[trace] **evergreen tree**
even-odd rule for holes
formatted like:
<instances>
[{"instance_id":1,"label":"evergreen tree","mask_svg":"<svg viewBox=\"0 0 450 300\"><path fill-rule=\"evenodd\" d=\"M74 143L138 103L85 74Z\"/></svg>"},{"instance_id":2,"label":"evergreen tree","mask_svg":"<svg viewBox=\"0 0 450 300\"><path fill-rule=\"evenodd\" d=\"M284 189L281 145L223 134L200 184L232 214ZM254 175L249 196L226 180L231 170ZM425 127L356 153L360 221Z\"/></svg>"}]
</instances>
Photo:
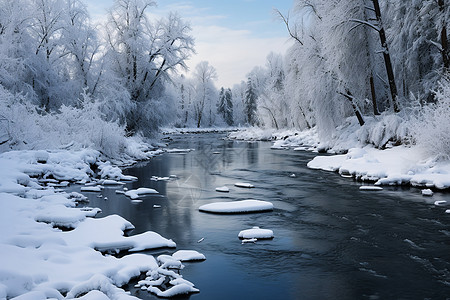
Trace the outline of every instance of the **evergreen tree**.
<instances>
[{"instance_id":1,"label":"evergreen tree","mask_svg":"<svg viewBox=\"0 0 450 300\"><path fill-rule=\"evenodd\" d=\"M217 111L220 116L222 116L223 120L225 121L227 125L232 126L234 122L233 121L233 112L232 93L230 88L226 90L222 87L220 91L218 108Z\"/></svg>"},{"instance_id":2,"label":"evergreen tree","mask_svg":"<svg viewBox=\"0 0 450 300\"><path fill-rule=\"evenodd\" d=\"M226 105L225 118L226 123L230 126L232 126L234 122L233 117L233 108L232 93L231 89L228 88L225 92L225 101Z\"/></svg>"},{"instance_id":3,"label":"evergreen tree","mask_svg":"<svg viewBox=\"0 0 450 300\"><path fill-rule=\"evenodd\" d=\"M252 83L251 78L248 78L247 84L247 88L245 94L245 114L247 118L247 123L252 126L256 125L256 113L257 105L256 107L257 100L257 96L253 87Z\"/></svg>"}]
</instances>

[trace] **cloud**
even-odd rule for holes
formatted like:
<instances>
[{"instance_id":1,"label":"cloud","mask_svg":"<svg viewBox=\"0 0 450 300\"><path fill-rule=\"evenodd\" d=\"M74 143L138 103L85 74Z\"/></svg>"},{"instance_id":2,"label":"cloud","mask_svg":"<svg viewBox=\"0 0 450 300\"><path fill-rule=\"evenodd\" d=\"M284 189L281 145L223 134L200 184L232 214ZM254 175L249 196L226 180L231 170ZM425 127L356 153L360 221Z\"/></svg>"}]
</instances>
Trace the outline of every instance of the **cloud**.
<instances>
[{"instance_id":1,"label":"cloud","mask_svg":"<svg viewBox=\"0 0 450 300\"><path fill-rule=\"evenodd\" d=\"M189 60L188 65L192 71L195 67L195 65L201 61L207 61L216 68L219 78L217 84L218 86L231 87L235 84L246 80L246 76L255 66L264 66L267 55L271 52L284 53L291 44L286 37L269 37L271 38L255 37L249 30L233 30L225 27L215 26L193 26L193 35L196 39L196 48L197 54Z\"/></svg>"}]
</instances>

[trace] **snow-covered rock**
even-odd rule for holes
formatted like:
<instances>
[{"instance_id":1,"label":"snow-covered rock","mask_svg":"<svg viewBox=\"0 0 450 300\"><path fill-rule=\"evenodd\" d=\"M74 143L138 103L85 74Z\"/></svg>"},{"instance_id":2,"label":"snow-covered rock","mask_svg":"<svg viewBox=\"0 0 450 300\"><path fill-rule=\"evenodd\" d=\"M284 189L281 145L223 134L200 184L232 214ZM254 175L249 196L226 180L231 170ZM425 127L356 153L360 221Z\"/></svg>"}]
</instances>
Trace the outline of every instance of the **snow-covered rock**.
<instances>
[{"instance_id":1,"label":"snow-covered rock","mask_svg":"<svg viewBox=\"0 0 450 300\"><path fill-rule=\"evenodd\" d=\"M273 210L273 204L270 202L250 199L248 200L235 201L227 202L220 202L212 203L200 206L199 209L200 211L212 213L241 213L260 212L269 211Z\"/></svg>"},{"instance_id":2,"label":"snow-covered rock","mask_svg":"<svg viewBox=\"0 0 450 300\"><path fill-rule=\"evenodd\" d=\"M260 239L272 239L274 236L273 231L268 229L262 229L258 227L253 227L253 228L240 231L238 235L239 238L246 239L253 239L251 238Z\"/></svg>"},{"instance_id":3,"label":"snow-covered rock","mask_svg":"<svg viewBox=\"0 0 450 300\"><path fill-rule=\"evenodd\" d=\"M433 196L433 191L430 189L423 189L421 192L422 195L425 196Z\"/></svg>"},{"instance_id":4,"label":"snow-covered rock","mask_svg":"<svg viewBox=\"0 0 450 300\"><path fill-rule=\"evenodd\" d=\"M139 188L137 189L125 191L125 195L129 197L133 200L138 199L140 196L152 194L158 194L158 191L154 190L156 189L146 188Z\"/></svg>"},{"instance_id":5,"label":"snow-covered rock","mask_svg":"<svg viewBox=\"0 0 450 300\"><path fill-rule=\"evenodd\" d=\"M249 183L242 182L238 182L234 184L236 187L245 188L254 188L254 185Z\"/></svg>"},{"instance_id":6,"label":"snow-covered rock","mask_svg":"<svg viewBox=\"0 0 450 300\"><path fill-rule=\"evenodd\" d=\"M383 190L383 188L379 186L372 186L364 185L359 187L359 190L368 191L378 191Z\"/></svg>"},{"instance_id":7,"label":"snow-covered rock","mask_svg":"<svg viewBox=\"0 0 450 300\"><path fill-rule=\"evenodd\" d=\"M198 252L194 250L179 250L172 254L172 256L173 258L180 261L201 261L206 259L206 258L203 254Z\"/></svg>"},{"instance_id":8,"label":"snow-covered rock","mask_svg":"<svg viewBox=\"0 0 450 300\"><path fill-rule=\"evenodd\" d=\"M228 187L226 186L220 186L222 187L217 187L215 190L218 192L228 192L230 191Z\"/></svg>"}]
</instances>

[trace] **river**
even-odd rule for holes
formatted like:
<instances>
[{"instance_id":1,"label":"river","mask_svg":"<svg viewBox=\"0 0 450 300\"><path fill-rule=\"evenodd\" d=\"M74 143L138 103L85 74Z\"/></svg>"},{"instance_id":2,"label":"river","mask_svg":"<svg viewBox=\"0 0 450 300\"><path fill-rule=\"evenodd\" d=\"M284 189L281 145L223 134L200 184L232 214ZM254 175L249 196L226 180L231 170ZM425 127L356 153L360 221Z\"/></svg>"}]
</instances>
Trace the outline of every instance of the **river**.
<instances>
[{"instance_id":1,"label":"river","mask_svg":"<svg viewBox=\"0 0 450 300\"><path fill-rule=\"evenodd\" d=\"M89 194L90 206L100 207L104 212L100 215L119 214L136 225L133 233L154 231L177 242L177 249L163 249L147 252L154 255L169 254L181 249L197 250L206 256L206 262L184 263L186 267L181 272L184 278L194 283L201 292L185 298L196 299L443 299L450 297L450 215L443 213L443 209L432 204L436 200L450 200L449 193L435 193L432 198L424 198L416 188L386 187L381 191L359 191L360 183L334 173L307 169L306 165L317 153L288 150L271 150L269 142L245 142L225 140L225 134L211 134L173 135L170 148L196 149L187 153L166 153L144 163L125 169L123 173L137 176L140 180L127 184L127 188L150 187L159 191L161 195L144 197L142 203L133 203L123 195L114 193L116 188L107 188L103 193L108 199L98 198L93 194ZM265 200L274 203L274 212L231 215L218 215L199 212L198 207L206 203L245 199ZM240 231L255 226L273 230L275 238L271 240L260 240L253 244L242 244L237 236ZM133 294L143 299L157 299L153 295L133 288L131 283L129 288ZM234 182L254 183L255 189L233 187ZM152 176L163 177L176 174L177 178L167 181L151 181ZM229 193L216 193L215 188L225 185L231 189Z\"/></svg>"}]
</instances>

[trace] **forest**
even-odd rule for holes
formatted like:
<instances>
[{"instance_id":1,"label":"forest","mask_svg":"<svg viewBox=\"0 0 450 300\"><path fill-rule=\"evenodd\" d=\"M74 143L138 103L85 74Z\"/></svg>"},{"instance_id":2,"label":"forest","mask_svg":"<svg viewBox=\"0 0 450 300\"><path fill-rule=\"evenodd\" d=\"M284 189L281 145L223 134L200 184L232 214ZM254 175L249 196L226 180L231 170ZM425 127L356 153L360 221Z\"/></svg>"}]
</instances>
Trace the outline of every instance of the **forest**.
<instances>
[{"instance_id":1,"label":"forest","mask_svg":"<svg viewBox=\"0 0 450 300\"><path fill-rule=\"evenodd\" d=\"M91 147L110 157L117 157L130 150L130 140L144 141L156 137L161 127L257 126L263 128L304 130L316 128L324 150L346 144L351 139L380 148L401 144L417 144L433 155L447 160L450 156L450 83L449 78L450 58L448 24L450 16L450 6L445 0L409 1L368 0L350 1L295 0L291 12L277 12L278 20L286 25L286 36L294 42L286 54L273 53L268 56L266 64L249 71L247 80L230 87L215 87L217 72L209 62L203 61L191 70L187 70L186 62L195 51L195 41L189 24L176 12L157 19L148 16L157 3L151 0L116 0L108 12L104 24L93 23L82 0L0 0L0 150Z\"/></svg>"}]
</instances>

